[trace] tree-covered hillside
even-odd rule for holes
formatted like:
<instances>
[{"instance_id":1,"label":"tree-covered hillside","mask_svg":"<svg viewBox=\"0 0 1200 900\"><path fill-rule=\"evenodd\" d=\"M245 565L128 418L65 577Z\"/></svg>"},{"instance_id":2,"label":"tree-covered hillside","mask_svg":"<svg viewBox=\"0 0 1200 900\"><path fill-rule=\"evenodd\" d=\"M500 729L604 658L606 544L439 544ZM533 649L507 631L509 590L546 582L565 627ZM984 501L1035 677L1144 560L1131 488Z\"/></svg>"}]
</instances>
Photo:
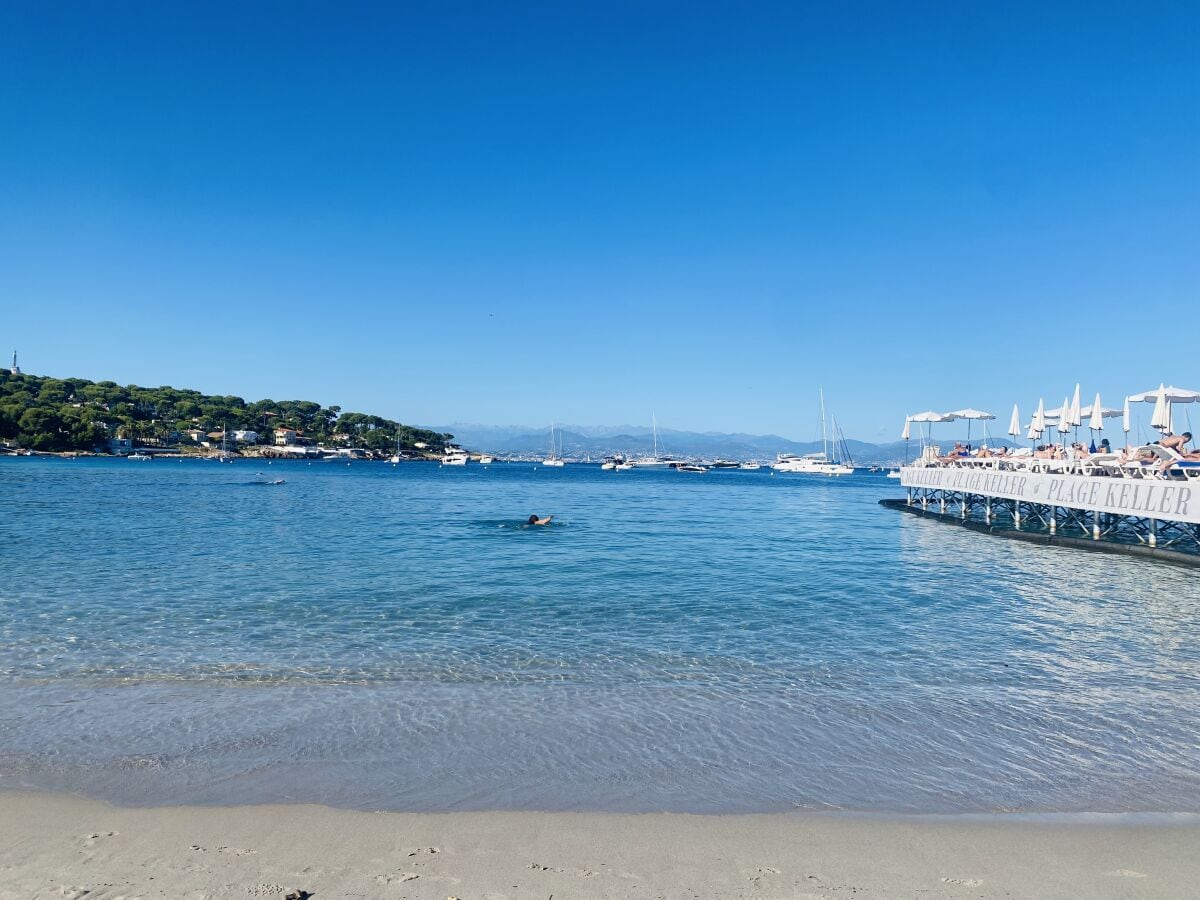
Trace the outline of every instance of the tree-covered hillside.
<instances>
[{"instance_id":1,"label":"tree-covered hillside","mask_svg":"<svg viewBox=\"0 0 1200 900\"><path fill-rule=\"evenodd\" d=\"M436 449L453 436L411 427L384 418L302 400L264 400L248 403L240 397L204 395L197 391L164 387L150 388L74 378L60 379L0 371L0 440L35 450L91 450L114 437L128 437L137 443L171 444L192 428L205 432L243 430L258 432L260 443L270 443L275 427L295 428L310 442L344 442L379 450L394 447L398 435L404 448L423 441Z\"/></svg>"}]
</instances>

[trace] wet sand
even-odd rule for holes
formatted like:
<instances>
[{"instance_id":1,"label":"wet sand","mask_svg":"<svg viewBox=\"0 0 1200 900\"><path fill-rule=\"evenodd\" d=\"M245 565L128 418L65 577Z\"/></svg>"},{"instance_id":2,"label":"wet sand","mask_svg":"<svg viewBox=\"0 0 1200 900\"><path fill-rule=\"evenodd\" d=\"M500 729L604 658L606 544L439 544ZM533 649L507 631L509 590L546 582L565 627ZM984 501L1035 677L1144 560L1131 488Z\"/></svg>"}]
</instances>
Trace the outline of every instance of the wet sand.
<instances>
[{"instance_id":1,"label":"wet sand","mask_svg":"<svg viewBox=\"0 0 1200 900\"><path fill-rule=\"evenodd\" d=\"M127 809L66 795L0 792L0 899L37 898L281 898L299 888L319 900L342 898L423 898L780 897L797 898L951 897L1089 897L1162 898L1191 896L1200 880L1200 825L1194 820L1148 824L1100 817L1088 822L966 817L894 818L812 813L735 816L508 812L424 814L358 812L311 806L182 807Z\"/></svg>"}]
</instances>

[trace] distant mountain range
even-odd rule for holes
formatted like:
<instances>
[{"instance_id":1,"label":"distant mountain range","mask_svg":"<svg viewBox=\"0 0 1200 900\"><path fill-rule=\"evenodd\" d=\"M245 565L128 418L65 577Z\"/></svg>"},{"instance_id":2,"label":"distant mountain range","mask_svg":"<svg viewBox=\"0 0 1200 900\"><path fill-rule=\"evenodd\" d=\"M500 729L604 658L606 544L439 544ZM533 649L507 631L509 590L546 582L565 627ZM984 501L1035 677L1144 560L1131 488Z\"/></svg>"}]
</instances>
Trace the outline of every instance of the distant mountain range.
<instances>
[{"instance_id":1,"label":"distant mountain range","mask_svg":"<svg viewBox=\"0 0 1200 900\"><path fill-rule=\"evenodd\" d=\"M660 429L658 435L660 453L689 458L770 461L779 453L813 453L822 450L821 442L796 442L777 435L707 432L703 433ZM651 429L641 426L593 426L563 425L555 429L564 456L571 459L598 458L611 454L644 455L653 452L653 435ZM433 431L454 433L456 443L469 449L504 455L532 456L546 454L550 447L549 429L529 426L489 426L467 423L429 426ZM846 448L855 464L886 464L903 462L906 450L903 440L882 445L847 439ZM938 438L938 445L948 447L961 437ZM909 456L919 452L919 441L912 441L908 449ZM993 439L990 443L999 447L1007 442Z\"/></svg>"}]
</instances>

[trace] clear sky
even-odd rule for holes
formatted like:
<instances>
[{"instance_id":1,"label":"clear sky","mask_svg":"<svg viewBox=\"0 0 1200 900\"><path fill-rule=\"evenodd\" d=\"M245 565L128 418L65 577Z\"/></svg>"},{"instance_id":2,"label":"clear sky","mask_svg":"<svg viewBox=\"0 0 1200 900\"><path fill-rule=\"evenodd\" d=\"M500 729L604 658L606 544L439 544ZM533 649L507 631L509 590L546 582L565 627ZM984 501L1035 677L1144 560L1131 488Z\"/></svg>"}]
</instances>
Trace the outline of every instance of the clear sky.
<instances>
[{"instance_id":1,"label":"clear sky","mask_svg":"<svg viewBox=\"0 0 1200 900\"><path fill-rule=\"evenodd\" d=\"M1028 415L1040 394L1056 405L1077 381L1109 402L1165 381L1200 389L1200 6L1195 3L619 3L289 3L7 3L0 6L0 349L18 348L27 371L281 399L306 398L419 423L647 423L683 429L764 432L811 438L819 384L852 438L897 438L905 412L977 405L1006 419L1015 400Z\"/></svg>"}]
</instances>

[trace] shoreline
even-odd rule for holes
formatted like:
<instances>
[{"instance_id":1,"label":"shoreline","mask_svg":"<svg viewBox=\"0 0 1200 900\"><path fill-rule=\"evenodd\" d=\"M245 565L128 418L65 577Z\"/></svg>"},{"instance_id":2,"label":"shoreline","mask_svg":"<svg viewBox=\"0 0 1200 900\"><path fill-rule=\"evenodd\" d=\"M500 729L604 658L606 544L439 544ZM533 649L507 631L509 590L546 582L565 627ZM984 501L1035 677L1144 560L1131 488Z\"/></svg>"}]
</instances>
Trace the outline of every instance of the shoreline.
<instances>
[{"instance_id":1,"label":"shoreline","mask_svg":"<svg viewBox=\"0 0 1200 900\"><path fill-rule=\"evenodd\" d=\"M807 812L740 815L496 812L403 813L350 811L311 805L123 808L66 794L0 791L0 845L9 848L0 862L0 900L48 897L279 897L298 888L321 900L346 897L632 897L897 897L1054 897L1109 896L1158 898L1186 895L1200 876L1200 817L1088 816L1088 821L1003 816L895 816L876 814Z\"/></svg>"}]
</instances>

